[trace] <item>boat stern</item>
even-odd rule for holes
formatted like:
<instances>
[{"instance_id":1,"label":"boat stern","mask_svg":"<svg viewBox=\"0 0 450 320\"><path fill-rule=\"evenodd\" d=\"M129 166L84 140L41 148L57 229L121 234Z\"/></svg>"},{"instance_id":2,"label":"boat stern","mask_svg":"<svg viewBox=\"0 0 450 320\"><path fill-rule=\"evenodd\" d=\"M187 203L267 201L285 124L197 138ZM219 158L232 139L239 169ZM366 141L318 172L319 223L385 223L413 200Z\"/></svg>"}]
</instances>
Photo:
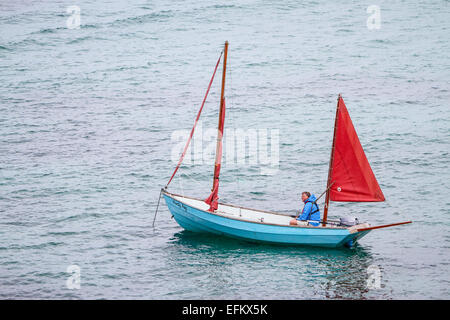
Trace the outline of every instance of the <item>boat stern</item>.
<instances>
[{"instance_id":1,"label":"boat stern","mask_svg":"<svg viewBox=\"0 0 450 320\"><path fill-rule=\"evenodd\" d=\"M348 228L349 234L347 237L342 240L341 245L345 246L350 248L354 246L357 242L359 240L370 232L372 230L357 231L360 229L368 228L371 226L367 223L362 223L364 224L359 224Z\"/></svg>"}]
</instances>

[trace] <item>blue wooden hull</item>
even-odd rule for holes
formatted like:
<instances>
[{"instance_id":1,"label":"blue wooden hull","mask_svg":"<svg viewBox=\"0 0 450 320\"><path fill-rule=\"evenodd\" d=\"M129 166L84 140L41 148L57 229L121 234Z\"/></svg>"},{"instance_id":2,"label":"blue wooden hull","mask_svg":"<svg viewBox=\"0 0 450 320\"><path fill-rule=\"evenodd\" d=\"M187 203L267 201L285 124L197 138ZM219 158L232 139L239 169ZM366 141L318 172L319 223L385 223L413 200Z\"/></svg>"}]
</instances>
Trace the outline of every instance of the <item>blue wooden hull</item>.
<instances>
[{"instance_id":1,"label":"blue wooden hull","mask_svg":"<svg viewBox=\"0 0 450 320\"><path fill-rule=\"evenodd\" d=\"M277 225L246 221L223 216L193 207L184 202L175 199L169 194L163 193L164 198L168 207L174 218L180 226L189 231L196 232L210 233L224 236L252 241L282 244L293 245L302 245L326 247L333 247L352 246L359 239L368 233L371 230L351 233L347 228L307 227L302 227L283 225Z\"/></svg>"}]
</instances>

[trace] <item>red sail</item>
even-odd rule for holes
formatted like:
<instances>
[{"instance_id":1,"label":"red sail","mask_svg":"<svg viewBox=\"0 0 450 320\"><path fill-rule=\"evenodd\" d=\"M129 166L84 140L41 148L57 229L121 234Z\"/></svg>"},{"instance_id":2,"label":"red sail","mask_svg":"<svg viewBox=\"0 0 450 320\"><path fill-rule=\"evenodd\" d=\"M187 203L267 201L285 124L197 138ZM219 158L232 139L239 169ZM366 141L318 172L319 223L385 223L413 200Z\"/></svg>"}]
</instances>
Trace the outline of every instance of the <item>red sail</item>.
<instances>
[{"instance_id":1,"label":"red sail","mask_svg":"<svg viewBox=\"0 0 450 320\"><path fill-rule=\"evenodd\" d=\"M212 212L213 212L218 209L218 191L219 183L215 184L214 188L211 193L207 199L205 199L205 203L206 203L211 206L210 207L208 210Z\"/></svg>"},{"instance_id":2,"label":"red sail","mask_svg":"<svg viewBox=\"0 0 450 320\"><path fill-rule=\"evenodd\" d=\"M222 74L222 84L220 102L219 120L218 127L218 133L216 149L216 154L214 171L213 184L210 196L204 201L210 205L209 211L214 212L218 207L218 199L219 178L221 165L222 155L222 141L224 128L225 114L225 99L224 95L225 91L226 65L227 59L228 43L226 40L224 48L224 58Z\"/></svg>"},{"instance_id":3,"label":"red sail","mask_svg":"<svg viewBox=\"0 0 450 320\"><path fill-rule=\"evenodd\" d=\"M334 152L331 165L331 175L329 182L333 184L330 190L330 200L334 201L357 202L377 202L386 200L372 170L362 147L342 97L339 97L334 146Z\"/></svg>"},{"instance_id":4,"label":"red sail","mask_svg":"<svg viewBox=\"0 0 450 320\"><path fill-rule=\"evenodd\" d=\"M206 203L210 205L209 211L213 211L217 210L218 206L218 197L219 179L220 173L223 148L223 145L222 141L224 128L225 114L225 99L223 99L219 120L218 131L217 143L216 152L216 158L215 162L214 175L213 186L212 191L210 195L205 201Z\"/></svg>"}]
</instances>

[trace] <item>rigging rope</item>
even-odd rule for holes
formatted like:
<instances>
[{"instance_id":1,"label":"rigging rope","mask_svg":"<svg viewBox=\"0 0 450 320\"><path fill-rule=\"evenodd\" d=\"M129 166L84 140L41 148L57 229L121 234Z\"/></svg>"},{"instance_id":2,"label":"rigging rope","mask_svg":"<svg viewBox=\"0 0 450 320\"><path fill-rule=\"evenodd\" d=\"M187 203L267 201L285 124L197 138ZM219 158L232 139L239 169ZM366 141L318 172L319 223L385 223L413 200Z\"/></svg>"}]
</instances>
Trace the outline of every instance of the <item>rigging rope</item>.
<instances>
[{"instance_id":1,"label":"rigging rope","mask_svg":"<svg viewBox=\"0 0 450 320\"><path fill-rule=\"evenodd\" d=\"M152 226L153 228L155 224L156 217L158 210L160 202L163 189L161 189L159 196L157 205L154 216Z\"/></svg>"},{"instance_id":2,"label":"rigging rope","mask_svg":"<svg viewBox=\"0 0 450 320\"><path fill-rule=\"evenodd\" d=\"M196 118L194 124L187 142L182 153L177 165L170 179L166 185L165 188L167 188L174 176L178 170L183 160L194 133L195 128L197 124L203 108L207 97L211 87L213 81L220 61L223 53L222 51L221 53L215 67L214 72L209 83L206 93Z\"/></svg>"},{"instance_id":3,"label":"rigging rope","mask_svg":"<svg viewBox=\"0 0 450 320\"><path fill-rule=\"evenodd\" d=\"M170 179L166 185L160 192L159 197L154 216L153 220L152 227L154 227L156 218L163 190L166 189L172 180L174 176L178 170L183 160L189 145L194 133L195 128L197 124L208 95L214 78L220 61L223 53L223 51L222 51L219 57L215 67L214 72L209 83L205 96L203 100L199 111L196 118L188 140L185 146L177 165ZM180 182L180 187L181 185L181 180ZM183 189L182 186L181 189Z\"/></svg>"},{"instance_id":4,"label":"rigging rope","mask_svg":"<svg viewBox=\"0 0 450 320\"><path fill-rule=\"evenodd\" d=\"M233 78L232 73L233 75L233 67L232 63L228 62L229 66L228 68L229 72L230 84L230 96L231 108L234 108L234 97L233 82ZM235 153L236 147L235 142L236 144L236 139L235 132L237 132L233 129L232 133L233 143L232 142L233 150L232 152L233 158L231 161L237 161L233 164L229 164L230 168L232 166L238 167L237 158L237 154ZM229 112L228 121L233 124L234 127L236 127L235 119L234 114L236 112ZM241 171L237 170L238 172L236 178L237 190L238 194L241 194L240 190L239 177L240 172ZM227 159L231 159L230 158L227 153ZM230 106L227 108L230 109Z\"/></svg>"}]
</instances>

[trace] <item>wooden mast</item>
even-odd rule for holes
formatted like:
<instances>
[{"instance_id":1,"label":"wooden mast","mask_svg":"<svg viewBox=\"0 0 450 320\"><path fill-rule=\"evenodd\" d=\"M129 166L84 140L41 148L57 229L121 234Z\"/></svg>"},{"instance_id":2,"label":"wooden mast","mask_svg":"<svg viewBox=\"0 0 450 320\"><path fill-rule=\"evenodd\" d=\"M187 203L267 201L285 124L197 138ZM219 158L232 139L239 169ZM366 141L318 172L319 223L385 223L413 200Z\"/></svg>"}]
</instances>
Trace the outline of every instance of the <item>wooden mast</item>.
<instances>
[{"instance_id":1,"label":"wooden mast","mask_svg":"<svg viewBox=\"0 0 450 320\"><path fill-rule=\"evenodd\" d=\"M213 191L215 188L219 178L218 175L218 169L220 168L222 155L221 149L222 150L221 144L223 135L224 123L223 118L224 114L225 102L224 96L225 88L226 68L227 58L228 45L228 41L226 41L224 47L224 59L223 63L222 84L221 88L220 107L218 125L218 132L216 148L216 153L214 170L213 185L211 190Z\"/></svg>"},{"instance_id":2,"label":"wooden mast","mask_svg":"<svg viewBox=\"0 0 450 320\"><path fill-rule=\"evenodd\" d=\"M327 184L327 188L325 202L324 213L323 222L323 226L326 226L326 223L328 214L330 191L330 187L332 183L331 179L332 173L332 166L334 158L335 141L336 139L337 124L339 109L339 101L341 98L341 94L339 94L337 103L335 119L333 138L331 152L330 158L328 175Z\"/></svg>"}]
</instances>

